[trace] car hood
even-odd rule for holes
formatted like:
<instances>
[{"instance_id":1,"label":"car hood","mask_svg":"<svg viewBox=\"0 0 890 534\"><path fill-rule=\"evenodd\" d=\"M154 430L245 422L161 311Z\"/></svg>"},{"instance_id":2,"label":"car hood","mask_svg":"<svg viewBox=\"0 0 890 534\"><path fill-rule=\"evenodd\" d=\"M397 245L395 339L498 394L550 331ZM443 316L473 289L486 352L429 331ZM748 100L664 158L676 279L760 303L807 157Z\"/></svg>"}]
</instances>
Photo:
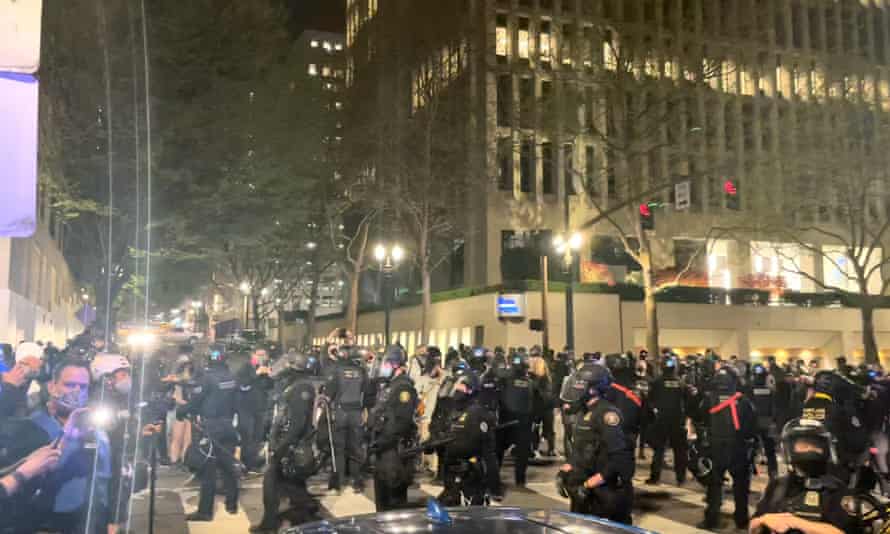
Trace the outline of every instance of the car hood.
<instances>
[{"instance_id":1,"label":"car hood","mask_svg":"<svg viewBox=\"0 0 890 534\"><path fill-rule=\"evenodd\" d=\"M358 516L347 518L310 523L286 530L286 534L397 534L434 533L463 534L538 534L553 533L576 534L615 534L622 533L651 534L650 531L615 523L599 518L552 510L536 510L506 507L472 507L447 510L451 520L450 524L431 519L424 510L408 510Z\"/></svg>"}]
</instances>

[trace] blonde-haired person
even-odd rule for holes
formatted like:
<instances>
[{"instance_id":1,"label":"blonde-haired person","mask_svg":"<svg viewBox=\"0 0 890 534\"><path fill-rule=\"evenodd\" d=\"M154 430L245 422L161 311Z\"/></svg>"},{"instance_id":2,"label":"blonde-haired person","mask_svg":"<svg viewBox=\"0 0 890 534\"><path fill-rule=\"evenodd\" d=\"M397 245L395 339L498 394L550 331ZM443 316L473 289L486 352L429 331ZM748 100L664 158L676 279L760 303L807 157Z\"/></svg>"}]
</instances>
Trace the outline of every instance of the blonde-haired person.
<instances>
[{"instance_id":1,"label":"blonde-haired person","mask_svg":"<svg viewBox=\"0 0 890 534\"><path fill-rule=\"evenodd\" d=\"M540 441L543 437L547 444L547 449L539 454L550 457L556 456L554 422L554 391L549 366L540 347L535 346L530 351L530 373L535 384L533 402L533 419L535 431L532 440L532 453L537 456L540 445Z\"/></svg>"},{"instance_id":2,"label":"blonde-haired person","mask_svg":"<svg viewBox=\"0 0 890 534\"><path fill-rule=\"evenodd\" d=\"M191 422L187 420L174 420L171 430L169 449L170 461L175 464L181 463L191 443ZM181 355L177 361L177 373L168 378L175 383L173 397L177 407L186 405L188 401L188 389L185 385L193 379L194 371L194 366L190 359L187 355Z\"/></svg>"}]
</instances>

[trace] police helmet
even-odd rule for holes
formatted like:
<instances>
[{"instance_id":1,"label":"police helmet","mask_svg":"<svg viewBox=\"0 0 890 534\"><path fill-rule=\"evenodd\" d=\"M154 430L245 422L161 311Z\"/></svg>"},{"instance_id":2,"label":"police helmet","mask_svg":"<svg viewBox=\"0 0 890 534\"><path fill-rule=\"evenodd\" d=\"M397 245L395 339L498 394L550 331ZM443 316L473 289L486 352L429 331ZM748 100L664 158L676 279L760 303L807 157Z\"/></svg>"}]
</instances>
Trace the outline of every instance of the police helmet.
<instances>
[{"instance_id":1,"label":"police helmet","mask_svg":"<svg viewBox=\"0 0 890 534\"><path fill-rule=\"evenodd\" d=\"M208 363L224 363L227 357L225 347L222 343L215 343L209 346L208 353Z\"/></svg>"},{"instance_id":2,"label":"police helmet","mask_svg":"<svg viewBox=\"0 0 890 534\"><path fill-rule=\"evenodd\" d=\"M617 373L629 368L630 366L630 362L625 355L618 353L608 354L605 358L606 365L613 373Z\"/></svg>"},{"instance_id":3,"label":"police helmet","mask_svg":"<svg viewBox=\"0 0 890 534\"><path fill-rule=\"evenodd\" d=\"M612 377L610 371L604 366L596 364L587 364L576 371L564 381L560 395L560 399L564 402L569 404L584 403L591 399L594 394L599 397L603 396L610 386L612 382Z\"/></svg>"},{"instance_id":4,"label":"police helmet","mask_svg":"<svg viewBox=\"0 0 890 534\"><path fill-rule=\"evenodd\" d=\"M676 356L672 354L666 356L662 362L662 372L665 374L669 374L676 373L679 366L679 363Z\"/></svg>"},{"instance_id":5,"label":"police helmet","mask_svg":"<svg viewBox=\"0 0 890 534\"><path fill-rule=\"evenodd\" d=\"M478 371L484 370L488 362L488 351L483 347L475 347L469 357L469 363L472 368Z\"/></svg>"},{"instance_id":6,"label":"police helmet","mask_svg":"<svg viewBox=\"0 0 890 534\"><path fill-rule=\"evenodd\" d=\"M734 370L728 366L724 366L717 370L713 379L715 391L719 394L728 395L736 393L738 385L738 378Z\"/></svg>"},{"instance_id":7,"label":"police helmet","mask_svg":"<svg viewBox=\"0 0 890 534\"><path fill-rule=\"evenodd\" d=\"M822 393L830 395L833 394L836 382L834 372L825 370L827 371L819 371L815 376L813 380L813 389L818 393Z\"/></svg>"},{"instance_id":8,"label":"police helmet","mask_svg":"<svg viewBox=\"0 0 890 534\"><path fill-rule=\"evenodd\" d=\"M470 399L478 393L481 389L481 381L476 373L471 369L467 368L456 374L450 384L448 395L451 399L458 401Z\"/></svg>"},{"instance_id":9,"label":"police helmet","mask_svg":"<svg viewBox=\"0 0 890 534\"><path fill-rule=\"evenodd\" d=\"M380 355L376 359L372 368L371 374L372 378L387 380L392 378L396 370L404 367L407 363L408 359L405 351L400 345L391 345Z\"/></svg>"},{"instance_id":10,"label":"police helmet","mask_svg":"<svg viewBox=\"0 0 890 534\"><path fill-rule=\"evenodd\" d=\"M441 352L437 347L433 346L432 347L428 347L422 360L422 371L424 374L428 374L433 371L436 367L442 367L442 357Z\"/></svg>"},{"instance_id":11,"label":"police helmet","mask_svg":"<svg viewBox=\"0 0 890 534\"><path fill-rule=\"evenodd\" d=\"M540 345L533 345L529 351L529 356L532 357L542 357L543 355L543 351Z\"/></svg>"},{"instance_id":12,"label":"police helmet","mask_svg":"<svg viewBox=\"0 0 890 534\"><path fill-rule=\"evenodd\" d=\"M783 446L786 462L798 476L805 478L818 478L826 474L830 465L837 464L837 458L834 438L823 424L819 421L808 419L799 418L789 421L783 428L781 438Z\"/></svg>"},{"instance_id":13,"label":"police helmet","mask_svg":"<svg viewBox=\"0 0 890 534\"><path fill-rule=\"evenodd\" d=\"M510 357L510 364L513 369L519 371L529 370L529 358L527 353L522 349L513 353Z\"/></svg>"}]
</instances>

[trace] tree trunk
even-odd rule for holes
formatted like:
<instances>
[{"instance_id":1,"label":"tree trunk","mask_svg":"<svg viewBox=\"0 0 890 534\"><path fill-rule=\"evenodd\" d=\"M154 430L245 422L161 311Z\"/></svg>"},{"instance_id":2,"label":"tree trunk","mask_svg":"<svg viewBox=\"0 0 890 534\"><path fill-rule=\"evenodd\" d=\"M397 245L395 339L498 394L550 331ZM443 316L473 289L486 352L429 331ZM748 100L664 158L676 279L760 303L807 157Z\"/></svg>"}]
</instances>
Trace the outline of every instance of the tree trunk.
<instances>
[{"instance_id":1,"label":"tree trunk","mask_svg":"<svg viewBox=\"0 0 890 534\"><path fill-rule=\"evenodd\" d=\"M422 305L421 328L421 344L426 345L429 341L429 320L431 313L431 275L428 262L424 261L421 267L422 285Z\"/></svg>"},{"instance_id":2,"label":"tree trunk","mask_svg":"<svg viewBox=\"0 0 890 534\"><path fill-rule=\"evenodd\" d=\"M311 347L311 341L315 331L317 309L318 305L318 300L319 288L321 277L321 272L316 269L312 281L312 287L310 293L309 306L307 312L307 317L306 328L303 339L303 346L307 347Z\"/></svg>"},{"instance_id":3,"label":"tree trunk","mask_svg":"<svg viewBox=\"0 0 890 534\"><path fill-rule=\"evenodd\" d=\"M359 229L358 243L359 249L356 254L350 279L350 293L346 316L347 327L352 334L357 334L358 330L358 313L360 293L360 281L363 268L369 233L370 221L364 221Z\"/></svg>"},{"instance_id":4,"label":"tree trunk","mask_svg":"<svg viewBox=\"0 0 890 534\"><path fill-rule=\"evenodd\" d=\"M866 301L861 304L860 309L862 321L862 337L865 361L867 363L879 363L878 350L874 328L874 309L871 303ZM868 297L864 297L866 300Z\"/></svg>"},{"instance_id":5,"label":"tree trunk","mask_svg":"<svg viewBox=\"0 0 890 534\"><path fill-rule=\"evenodd\" d=\"M651 358L655 358L659 353L659 327L657 313L657 305L655 297L655 291L651 261L651 252L641 250L640 254L641 258L642 275L644 287L644 306L646 325L646 346Z\"/></svg>"},{"instance_id":6,"label":"tree trunk","mask_svg":"<svg viewBox=\"0 0 890 534\"><path fill-rule=\"evenodd\" d=\"M253 329L259 332L261 323L259 315L259 309L258 300L255 295L251 295L250 303L252 310Z\"/></svg>"}]
</instances>

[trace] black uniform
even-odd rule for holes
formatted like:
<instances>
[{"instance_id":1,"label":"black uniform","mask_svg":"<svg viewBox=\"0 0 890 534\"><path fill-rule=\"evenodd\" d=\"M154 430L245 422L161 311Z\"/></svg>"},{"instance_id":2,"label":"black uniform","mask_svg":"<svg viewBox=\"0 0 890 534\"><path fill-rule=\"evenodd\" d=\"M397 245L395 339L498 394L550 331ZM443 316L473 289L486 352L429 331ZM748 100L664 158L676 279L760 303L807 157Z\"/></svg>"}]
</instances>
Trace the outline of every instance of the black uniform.
<instances>
[{"instance_id":1,"label":"black uniform","mask_svg":"<svg viewBox=\"0 0 890 534\"><path fill-rule=\"evenodd\" d=\"M501 400L499 417L501 423L516 421L518 423L505 428L497 433L498 446L498 464L502 466L504 454L511 444L515 446L513 450L515 473L515 481L518 486L524 486L526 482L526 473L531 443L532 415L532 401L534 394L534 384L526 368L514 368L509 376L503 380L501 390Z\"/></svg>"},{"instance_id":2,"label":"black uniform","mask_svg":"<svg viewBox=\"0 0 890 534\"><path fill-rule=\"evenodd\" d=\"M739 393L723 390L707 394L702 408L702 413L711 445L712 471L708 480L706 497L707 501L704 527L708 529L718 528L724 476L728 472L732 476L735 507L734 517L737 527L746 529L748 522L748 500L752 467L750 455L752 441L756 434L755 410L749 400Z\"/></svg>"},{"instance_id":3,"label":"black uniform","mask_svg":"<svg viewBox=\"0 0 890 534\"><path fill-rule=\"evenodd\" d=\"M776 453L777 415L774 390L774 382L771 376L766 373L764 368L755 368L751 391L751 396L757 415L757 436L762 445L767 462L769 478L773 479L777 476L778 468Z\"/></svg>"},{"instance_id":4,"label":"black uniform","mask_svg":"<svg viewBox=\"0 0 890 534\"><path fill-rule=\"evenodd\" d=\"M403 506L407 503L407 490L413 480L413 462L400 456L400 450L408 446L417 433L414 418L418 398L411 379L403 374L392 379L386 388L382 389L378 395L371 418L373 438L372 446L376 456L374 480L375 504L378 512L390 510Z\"/></svg>"},{"instance_id":5,"label":"black uniform","mask_svg":"<svg viewBox=\"0 0 890 534\"><path fill-rule=\"evenodd\" d=\"M632 479L634 468L634 448L622 429L622 417L617 408L605 399L600 399L591 406L586 406L574 416L574 438L572 452L568 460L572 469L565 477L570 494L572 512L594 515L631 525L631 511L633 496ZM583 490L584 482L596 474L600 474L605 482L602 486L589 490Z\"/></svg>"},{"instance_id":6,"label":"black uniform","mask_svg":"<svg viewBox=\"0 0 890 534\"><path fill-rule=\"evenodd\" d=\"M664 453L669 444L673 451L674 467L677 483L681 484L685 481L687 465L687 433L685 425L687 414L686 406L687 400L687 388L683 380L675 376L674 371L666 369L661 376L652 383L649 392L649 400L654 418L648 430L650 443L653 448L653 458L648 482L655 483L659 481L664 462Z\"/></svg>"},{"instance_id":7,"label":"black uniform","mask_svg":"<svg viewBox=\"0 0 890 534\"><path fill-rule=\"evenodd\" d=\"M485 504L486 489L497 492L498 484L495 431L496 419L486 408L474 401L468 405L459 407L452 415L447 435L455 439L444 448L444 462L447 466L445 473L444 490L438 499L447 506L478 505Z\"/></svg>"},{"instance_id":8,"label":"black uniform","mask_svg":"<svg viewBox=\"0 0 890 534\"><path fill-rule=\"evenodd\" d=\"M804 519L831 524L846 534L856 534L866 532L863 524L854 516L849 515L840 503L848 490L843 483L836 479L829 477L816 481L810 481L794 475L779 478L769 483L753 517L774 513L790 513Z\"/></svg>"},{"instance_id":9,"label":"black uniform","mask_svg":"<svg viewBox=\"0 0 890 534\"><path fill-rule=\"evenodd\" d=\"M291 523L295 524L304 522L312 516L318 508L306 487L306 479L314 470L303 454L311 444L313 425L313 414L316 396L315 387L307 375L294 373L293 382L285 388L279 401L279 409L272 427L270 439L271 464L264 474L263 487L263 497L264 511L261 524L253 530L277 530L280 522L278 513L282 486L288 490L294 513Z\"/></svg>"},{"instance_id":10,"label":"black uniform","mask_svg":"<svg viewBox=\"0 0 890 534\"><path fill-rule=\"evenodd\" d=\"M213 453L205 462L200 472L201 486L197 516L212 518L218 468L222 471L227 511L236 511L238 504L238 485L239 469L233 454L238 444L238 436L233 426L237 391L236 383L228 367L223 362L215 362L210 364L192 393L192 397L189 403L177 409L177 415L181 418L188 414L198 415L202 435L210 439L213 445ZM201 436L196 436L194 440L199 440Z\"/></svg>"},{"instance_id":11,"label":"black uniform","mask_svg":"<svg viewBox=\"0 0 890 534\"><path fill-rule=\"evenodd\" d=\"M333 485L336 490L341 488L348 472L353 477L353 486L359 491L362 486L361 472L362 444L364 440L364 431L362 417L362 411L365 406L365 397L370 387L366 370L358 364L346 359L340 359L337 363L325 386L325 391L330 401L330 405L334 415L333 438L336 460L336 472L337 478Z\"/></svg>"},{"instance_id":12,"label":"black uniform","mask_svg":"<svg viewBox=\"0 0 890 534\"><path fill-rule=\"evenodd\" d=\"M237 376L238 390L236 409L238 416L238 431L241 443L241 458L246 468L252 471L258 471L262 466L260 455L261 446L265 438L267 422L266 415L269 410L269 401L274 384L270 377L263 375L257 375L253 366L248 362L239 371Z\"/></svg>"}]
</instances>

